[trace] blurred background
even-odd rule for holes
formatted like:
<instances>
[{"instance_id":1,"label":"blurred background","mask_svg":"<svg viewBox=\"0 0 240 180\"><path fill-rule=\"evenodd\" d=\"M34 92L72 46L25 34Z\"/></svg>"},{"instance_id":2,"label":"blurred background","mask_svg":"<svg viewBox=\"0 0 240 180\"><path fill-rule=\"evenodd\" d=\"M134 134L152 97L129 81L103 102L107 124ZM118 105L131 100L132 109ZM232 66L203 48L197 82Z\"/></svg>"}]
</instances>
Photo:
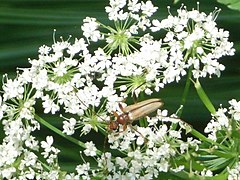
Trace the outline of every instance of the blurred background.
<instances>
[{"instance_id":1,"label":"blurred background","mask_svg":"<svg viewBox=\"0 0 240 180\"><path fill-rule=\"evenodd\" d=\"M66 39L71 35L73 36L72 40L82 37L81 27L83 19L87 16L95 17L103 23L107 21L107 15L104 7L109 4L107 0L20 0L1 0L0 5L0 75L8 73L10 77L15 77L16 67L29 67L28 58L34 59L38 57L38 48L43 44L51 46L53 42L53 32L56 28L56 40L61 36ZM218 7L222 9L216 21L218 26L230 31L230 41L233 41L236 52L235 56L231 57L225 57L220 60L227 68L222 74L221 78L213 77L210 79L200 80L203 87L216 108L221 104L226 107L229 100L233 98L240 100L240 11L229 9L228 7L213 0L200 0L200 10L208 14ZM183 114L183 119L199 129L202 130L211 117L211 116L198 97L194 88L191 88ZM172 112L176 111L179 105L184 86L183 80L176 84L170 84L163 90L159 94L155 95L163 99L165 103L165 108ZM187 5L188 9L197 8L197 1L191 0L180 1L175 4L169 0L152 0L153 4L159 7L158 11L153 17L160 19L168 16L167 6L170 5L172 14L175 14L175 10L181 6L181 2ZM63 169L72 169L74 165L73 161L77 163L79 159L78 149L75 145L69 144L57 136L55 137L59 139L57 147L65 148L61 155L63 164ZM46 117L53 124L61 126L61 123L55 118ZM39 133L43 135L43 139L47 135L52 134L43 128ZM0 124L0 143L4 133ZM68 149L76 149L76 153L68 154ZM104 138L99 142L103 144ZM42 113L40 116L44 116Z\"/></svg>"}]
</instances>

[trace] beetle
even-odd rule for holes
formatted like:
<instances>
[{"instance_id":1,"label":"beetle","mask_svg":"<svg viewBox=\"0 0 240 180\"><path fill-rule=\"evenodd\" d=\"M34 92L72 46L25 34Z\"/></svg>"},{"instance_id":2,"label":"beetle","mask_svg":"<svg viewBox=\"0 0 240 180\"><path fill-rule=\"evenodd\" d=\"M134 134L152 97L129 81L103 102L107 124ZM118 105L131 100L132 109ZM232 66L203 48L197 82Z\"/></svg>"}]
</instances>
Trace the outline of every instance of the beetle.
<instances>
[{"instance_id":1,"label":"beetle","mask_svg":"<svg viewBox=\"0 0 240 180\"><path fill-rule=\"evenodd\" d=\"M116 118L116 120L114 121L110 120L110 122L108 124L108 130L110 130L110 131L118 129L118 128L120 124L123 125L123 131L125 131L127 127L127 125L131 125L133 122L134 121L151 113L155 111L164 105L164 104L161 99L157 98L154 98L146 100L124 107L119 103L119 107L122 112L123 113L119 115L115 112L113 112L113 114ZM76 96L82 104L88 108L80 99L76 93L75 91Z\"/></svg>"},{"instance_id":2,"label":"beetle","mask_svg":"<svg viewBox=\"0 0 240 180\"><path fill-rule=\"evenodd\" d=\"M113 113L116 118L116 120L114 121L110 121L108 128L111 130L117 130L120 124L123 125L123 131L126 130L127 126L127 125L131 125L133 122L134 121L151 113L162 107L164 103L160 100L162 99L154 98L153 98L151 99L145 100L132 105L131 105L124 107L119 103L119 107L122 112L120 115L115 112L113 112Z\"/></svg>"}]
</instances>

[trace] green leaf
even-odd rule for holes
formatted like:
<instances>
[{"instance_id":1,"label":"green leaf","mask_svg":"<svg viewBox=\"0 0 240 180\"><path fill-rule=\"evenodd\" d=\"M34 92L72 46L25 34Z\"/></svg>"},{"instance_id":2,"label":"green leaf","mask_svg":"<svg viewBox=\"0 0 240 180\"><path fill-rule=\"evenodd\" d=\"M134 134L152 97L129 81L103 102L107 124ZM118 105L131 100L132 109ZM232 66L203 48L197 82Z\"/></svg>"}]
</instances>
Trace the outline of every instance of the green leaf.
<instances>
[{"instance_id":1,"label":"green leaf","mask_svg":"<svg viewBox=\"0 0 240 180\"><path fill-rule=\"evenodd\" d=\"M227 173L223 174L219 174L215 175L212 177L205 177L205 180L226 180L228 175Z\"/></svg>"},{"instance_id":2,"label":"green leaf","mask_svg":"<svg viewBox=\"0 0 240 180\"><path fill-rule=\"evenodd\" d=\"M228 8L240 11L240 1L238 0L217 0L218 2L223 4L227 6Z\"/></svg>"},{"instance_id":3,"label":"green leaf","mask_svg":"<svg viewBox=\"0 0 240 180\"><path fill-rule=\"evenodd\" d=\"M211 113L211 114L215 114L216 112L216 111L212 103L203 89L199 81L197 79L195 83L194 81L194 85L199 96L202 101L207 108Z\"/></svg>"},{"instance_id":4,"label":"green leaf","mask_svg":"<svg viewBox=\"0 0 240 180\"><path fill-rule=\"evenodd\" d=\"M174 0L174 2L172 3L176 4L181 0Z\"/></svg>"}]
</instances>

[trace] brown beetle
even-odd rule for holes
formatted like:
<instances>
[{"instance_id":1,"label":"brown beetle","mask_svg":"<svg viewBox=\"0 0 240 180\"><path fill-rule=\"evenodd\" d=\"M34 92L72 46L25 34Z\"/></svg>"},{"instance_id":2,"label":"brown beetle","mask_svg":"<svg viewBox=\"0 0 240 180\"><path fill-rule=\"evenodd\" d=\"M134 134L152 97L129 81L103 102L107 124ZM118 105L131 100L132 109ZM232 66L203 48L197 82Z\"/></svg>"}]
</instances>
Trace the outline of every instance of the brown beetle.
<instances>
[{"instance_id":1,"label":"brown beetle","mask_svg":"<svg viewBox=\"0 0 240 180\"><path fill-rule=\"evenodd\" d=\"M119 126L120 124L123 125L123 131L128 127L126 126L132 124L132 122L153 112L162 107L164 103L160 100L162 99L155 98L151 99L145 100L135 104L127 106L123 108L121 104L118 105L123 113L119 115L115 112L113 112L113 113L116 118L116 120L114 121L110 121L109 125L109 129L112 130L116 130Z\"/></svg>"}]
</instances>

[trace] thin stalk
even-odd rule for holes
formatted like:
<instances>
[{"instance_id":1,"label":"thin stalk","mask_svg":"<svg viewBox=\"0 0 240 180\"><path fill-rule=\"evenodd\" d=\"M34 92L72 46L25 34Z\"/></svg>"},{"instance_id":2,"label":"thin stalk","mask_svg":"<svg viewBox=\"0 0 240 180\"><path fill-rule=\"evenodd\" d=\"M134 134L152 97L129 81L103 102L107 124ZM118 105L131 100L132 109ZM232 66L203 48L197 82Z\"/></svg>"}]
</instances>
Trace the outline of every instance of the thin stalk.
<instances>
[{"instance_id":1,"label":"thin stalk","mask_svg":"<svg viewBox=\"0 0 240 180\"><path fill-rule=\"evenodd\" d=\"M212 140L208 138L204 135L198 131L194 129L192 129L191 132L191 134L199 139L203 142L207 142L211 144L215 145L223 150L228 151L229 151L229 148Z\"/></svg>"},{"instance_id":2,"label":"thin stalk","mask_svg":"<svg viewBox=\"0 0 240 180\"><path fill-rule=\"evenodd\" d=\"M179 110L177 114L178 117L181 117L184 107L184 106L186 102L187 96L189 92L191 82L192 72L192 68L193 70L192 65L189 69L187 78L185 86L181 100L181 108L179 108Z\"/></svg>"},{"instance_id":3,"label":"thin stalk","mask_svg":"<svg viewBox=\"0 0 240 180\"><path fill-rule=\"evenodd\" d=\"M57 128L46 121L42 118L36 114L34 115L36 116L34 116L36 120L45 126L49 129L53 131L59 135L63 137L73 143L76 144L81 147L85 149L86 149L85 143L82 142L76 139L71 136L65 135L67 134L62 133L62 131ZM96 153L99 155L100 155L103 153L99 150L98 149Z\"/></svg>"}]
</instances>

